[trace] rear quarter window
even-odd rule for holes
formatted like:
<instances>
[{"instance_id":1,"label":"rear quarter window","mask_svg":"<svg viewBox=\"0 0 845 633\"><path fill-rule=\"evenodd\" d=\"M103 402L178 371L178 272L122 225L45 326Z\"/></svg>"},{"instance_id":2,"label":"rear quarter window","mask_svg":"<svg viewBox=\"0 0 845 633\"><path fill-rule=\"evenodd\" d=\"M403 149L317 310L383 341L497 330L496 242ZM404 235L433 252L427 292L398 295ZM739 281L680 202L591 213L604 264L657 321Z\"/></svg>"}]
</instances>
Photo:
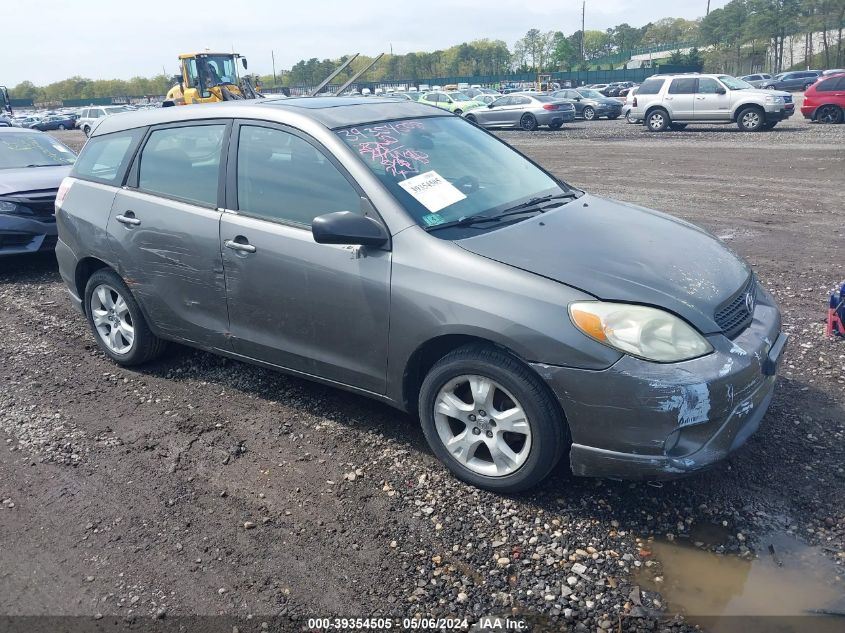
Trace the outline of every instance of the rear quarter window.
<instances>
[{"instance_id":1,"label":"rear quarter window","mask_svg":"<svg viewBox=\"0 0 845 633\"><path fill-rule=\"evenodd\" d=\"M840 82L839 78L832 78L820 82L816 87L816 92L832 92L837 90L837 87Z\"/></svg>"},{"instance_id":2,"label":"rear quarter window","mask_svg":"<svg viewBox=\"0 0 845 633\"><path fill-rule=\"evenodd\" d=\"M144 128L140 128L121 132L92 137L85 145L72 171L71 176L85 180L90 180L113 185L120 185L133 154L144 133Z\"/></svg>"},{"instance_id":3,"label":"rear quarter window","mask_svg":"<svg viewBox=\"0 0 845 633\"><path fill-rule=\"evenodd\" d=\"M664 79L649 79L642 83L638 91L637 95L647 95L658 94L664 82Z\"/></svg>"}]
</instances>

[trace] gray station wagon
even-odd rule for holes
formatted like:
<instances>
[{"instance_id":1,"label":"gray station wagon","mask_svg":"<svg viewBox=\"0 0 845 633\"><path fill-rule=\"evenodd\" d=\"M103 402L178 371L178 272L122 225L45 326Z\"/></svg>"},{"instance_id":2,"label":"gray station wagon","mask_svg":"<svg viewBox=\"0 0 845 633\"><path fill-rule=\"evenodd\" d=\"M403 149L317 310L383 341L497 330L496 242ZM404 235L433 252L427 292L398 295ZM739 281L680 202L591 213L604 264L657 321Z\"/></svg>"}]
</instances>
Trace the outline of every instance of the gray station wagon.
<instances>
[{"instance_id":1,"label":"gray station wagon","mask_svg":"<svg viewBox=\"0 0 845 633\"><path fill-rule=\"evenodd\" d=\"M516 492L541 482L562 458L576 475L658 479L682 475L712 465L743 443L758 427L772 398L778 361L785 344L778 307L743 261L707 232L665 214L587 194L556 178L491 134L450 113L415 103L387 99L327 97L234 102L133 113L105 118L94 131L58 194L58 258L63 279L104 353L124 366L148 362L174 341L365 394L417 415L433 451L461 479L492 490Z\"/></svg>"}]
</instances>

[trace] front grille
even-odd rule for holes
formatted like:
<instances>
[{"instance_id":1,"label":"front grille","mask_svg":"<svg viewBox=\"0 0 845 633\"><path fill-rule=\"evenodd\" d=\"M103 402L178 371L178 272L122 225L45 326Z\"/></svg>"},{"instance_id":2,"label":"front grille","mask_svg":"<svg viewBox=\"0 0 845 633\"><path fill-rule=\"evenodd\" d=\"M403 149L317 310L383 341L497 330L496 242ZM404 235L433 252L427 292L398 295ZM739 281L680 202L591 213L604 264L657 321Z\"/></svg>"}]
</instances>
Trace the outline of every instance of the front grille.
<instances>
[{"instance_id":1,"label":"front grille","mask_svg":"<svg viewBox=\"0 0 845 633\"><path fill-rule=\"evenodd\" d=\"M34 215L40 218L45 218L54 216L55 210L55 201L58 189L50 189L46 190L41 190L17 193L12 196L4 198L16 202L31 209Z\"/></svg>"},{"instance_id":2,"label":"front grille","mask_svg":"<svg viewBox=\"0 0 845 633\"><path fill-rule=\"evenodd\" d=\"M735 295L723 304L716 310L715 317L716 322L728 338L734 338L750 325L753 318L753 313L748 311L746 298L749 293L756 297L756 280L753 274L747 284Z\"/></svg>"}]
</instances>

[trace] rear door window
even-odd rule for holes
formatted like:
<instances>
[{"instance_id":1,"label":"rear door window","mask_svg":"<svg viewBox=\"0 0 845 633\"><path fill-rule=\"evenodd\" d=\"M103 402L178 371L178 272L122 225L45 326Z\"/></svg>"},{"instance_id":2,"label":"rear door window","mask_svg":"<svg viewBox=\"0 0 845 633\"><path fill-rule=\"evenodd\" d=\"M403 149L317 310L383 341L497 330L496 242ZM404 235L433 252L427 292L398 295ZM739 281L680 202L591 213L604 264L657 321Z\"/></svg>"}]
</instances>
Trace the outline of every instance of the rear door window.
<instances>
[{"instance_id":1,"label":"rear door window","mask_svg":"<svg viewBox=\"0 0 845 633\"><path fill-rule=\"evenodd\" d=\"M828 79L821 82L816 86L816 92L831 92L836 91L839 84L839 78L834 78L832 79Z\"/></svg>"},{"instance_id":2,"label":"rear door window","mask_svg":"<svg viewBox=\"0 0 845 633\"><path fill-rule=\"evenodd\" d=\"M136 129L93 137L89 139L75 164L71 176L87 180L101 182L105 184L118 185L122 184L124 174L134 152L145 131L144 127Z\"/></svg>"},{"instance_id":3,"label":"rear door window","mask_svg":"<svg viewBox=\"0 0 845 633\"><path fill-rule=\"evenodd\" d=\"M164 128L155 130L151 133L141 152L138 170L138 188L143 191L212 207L217 207L221 152L227 126L223 122L209 125L194 125Z\"/></svg>"},{"instance_id":4,"label":"rear door window","mask_svg":"<svg viewBox=\"0 0 845 633\"><path fill-rule=\"evenodd\" d=\"M680 78L673 80L668 90L669 94L692 94L695 92L696 80L695 78Z\"/></svg>"}]
</instances>

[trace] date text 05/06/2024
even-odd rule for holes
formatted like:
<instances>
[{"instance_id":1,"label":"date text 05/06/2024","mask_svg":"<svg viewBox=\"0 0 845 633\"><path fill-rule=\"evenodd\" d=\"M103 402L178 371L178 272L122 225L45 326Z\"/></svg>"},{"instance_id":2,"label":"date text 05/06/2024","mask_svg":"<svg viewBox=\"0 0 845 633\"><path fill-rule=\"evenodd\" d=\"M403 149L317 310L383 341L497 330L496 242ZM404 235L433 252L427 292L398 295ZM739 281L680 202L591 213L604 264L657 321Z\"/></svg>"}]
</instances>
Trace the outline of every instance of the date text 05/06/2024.
<instances>
[{"instance_id":1,"label":"date text 05/06/2024","mask_svg":"<svg viewBox=\"0 0 845 633\"><path fill-rule=\"evenodd\" d=\"M466 618L387 618L376 617L372 618L308 618L307 623L307 631L348 631L363 630L378 631L397 630L401 631L416 630L451 630L466 631L470 629L470 624ZM483 631L529 631L528 623L523 620L494 616L484 616L475 624Z\"/></svg>"}]
</instances>

